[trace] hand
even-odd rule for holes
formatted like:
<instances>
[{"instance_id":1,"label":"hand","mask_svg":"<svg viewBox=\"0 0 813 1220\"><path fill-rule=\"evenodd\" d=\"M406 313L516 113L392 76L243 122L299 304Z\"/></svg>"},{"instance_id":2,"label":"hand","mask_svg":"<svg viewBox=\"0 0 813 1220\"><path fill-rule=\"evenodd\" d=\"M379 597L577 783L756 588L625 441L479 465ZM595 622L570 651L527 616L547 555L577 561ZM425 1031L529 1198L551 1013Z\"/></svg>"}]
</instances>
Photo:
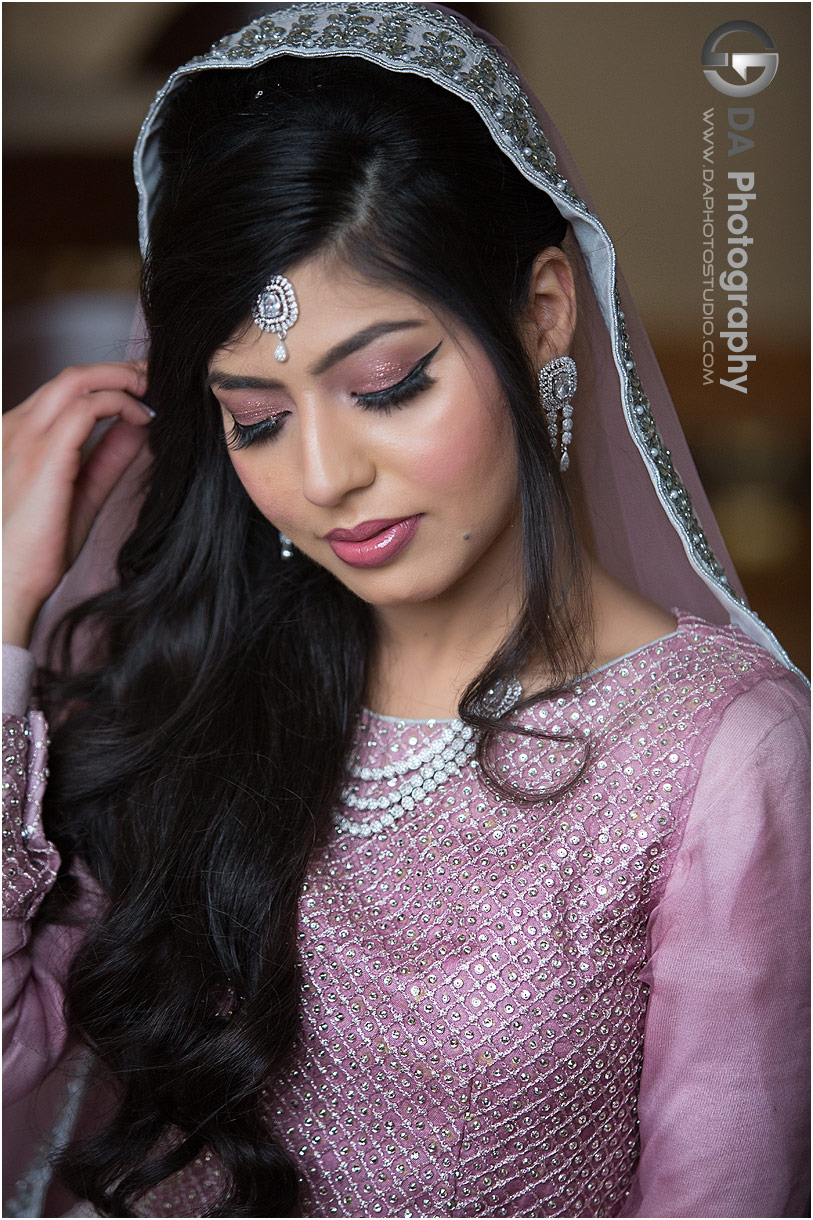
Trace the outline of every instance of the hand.
<instances>
[{"instance_id":1,"label":"hand","mask_svg":"<svg viewBox=\"0 0 813 1220\"><path fill-rule=\"evenodd\" d=\"M78 366L66 369L3 417L3 641L27 648L38 612L77 556L104 501L146 441L151 412L138 399L147 391L144 362ZM109 419L114 421L85 460L82 451L97 423Z\"/></svg>"}]
</instances>

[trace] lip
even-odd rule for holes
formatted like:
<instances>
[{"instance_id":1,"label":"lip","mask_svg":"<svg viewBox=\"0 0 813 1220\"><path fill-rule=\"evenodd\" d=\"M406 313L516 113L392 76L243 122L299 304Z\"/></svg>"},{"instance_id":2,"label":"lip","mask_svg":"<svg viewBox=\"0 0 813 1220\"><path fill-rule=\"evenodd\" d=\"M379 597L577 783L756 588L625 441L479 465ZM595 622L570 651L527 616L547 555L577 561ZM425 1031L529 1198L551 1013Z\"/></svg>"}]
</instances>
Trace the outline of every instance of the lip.
<instances>
[{"instance_id":1,"label":"lip","mask_svg":"<svg viewBox=\"0 0 813 1220\"><path fill-rule=\"evenodd\" d=\"M338 541L357 542L367 540L405 519L401 518L391 518L387 519L375 519L364 522L351 529L336 528L324 536L329 541Z\"/></svg>"},{"instance_id":2,"label":"lip","mask_svg":"<svg viewBox=\"0 0 813 1220\"><path fill-rule=\"evenodd\" d=\"M351 530L336 529L324 536L338 558L351 566L360 568L381 566L391 560L411 542L419 526L422 513L407 518L372 521L365 522Z\"/></svg>"}]
</instances>

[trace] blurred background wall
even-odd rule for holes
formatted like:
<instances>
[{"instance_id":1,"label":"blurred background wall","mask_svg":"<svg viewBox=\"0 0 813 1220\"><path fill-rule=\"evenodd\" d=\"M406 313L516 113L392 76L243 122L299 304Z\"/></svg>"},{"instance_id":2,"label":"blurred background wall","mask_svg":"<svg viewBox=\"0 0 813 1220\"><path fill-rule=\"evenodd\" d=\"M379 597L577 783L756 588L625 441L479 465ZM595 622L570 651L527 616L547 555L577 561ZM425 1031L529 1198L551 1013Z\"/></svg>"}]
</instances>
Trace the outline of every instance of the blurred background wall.
<instances>
[{"instance_id":1,"label":"blurred background wall","mask_svg":"<svg viewBox=\"0 0 813 1220\"><path fill-rule=\"evenodd\" d=\"M507 43L575 154L645 321L729 547L753 606L776 632L796 661L809 673L809 5L798 3L698 3L481 3L456 6ZM122 355L126 341L139 264L130 158L135 135L154 93L173 67L257 14L280 6L236 3L7 3L3 4L5 168L5 402L14 403L64 362ZM744 394L719 386L726 359L718 339L713 384L702 384L702 281L703 133L713 126L718 251L724 245L725 171L731 167L755 172L756 199L749 204L749 351L755 354ZM769 33L780 52L776 80L752 99L732 101L708 85L700 66L702 44L714 28L735 18L755 22ZM727 158L727 107L754 107L753 148L736 158Z\"/></svg>"}]
</instances>

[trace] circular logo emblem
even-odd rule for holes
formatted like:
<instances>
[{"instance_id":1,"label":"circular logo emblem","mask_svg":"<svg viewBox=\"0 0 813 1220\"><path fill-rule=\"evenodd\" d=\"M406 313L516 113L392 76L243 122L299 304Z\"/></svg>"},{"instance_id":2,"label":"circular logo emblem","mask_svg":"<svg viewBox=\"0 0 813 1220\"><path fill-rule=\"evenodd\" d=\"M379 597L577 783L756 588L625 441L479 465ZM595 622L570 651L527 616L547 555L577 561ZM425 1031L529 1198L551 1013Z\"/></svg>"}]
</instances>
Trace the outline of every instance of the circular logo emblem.
<instances>
[{"instance_id":1,"label":"circular logo emblem","mask_svg":"<svg viewBox=\"0 0 813 1220\"><path fill-rule=\"evenodd\" d=\"M716 90L730 97L741 98L753 96L764 90L773 80L777 72L779 56L775 44L769 35L761 26L746 20L733 20L718 26L707 38L702 51L701 61L706 78ZM718 51L719 44L731 34L747 35L757 39L764 50L760 51L746 50ZM725 79L719 73L719 68L729 68L742 78L742 83ZM759 75L748 81L748 68L759 69Z\"/></svg>"}]
</instances>

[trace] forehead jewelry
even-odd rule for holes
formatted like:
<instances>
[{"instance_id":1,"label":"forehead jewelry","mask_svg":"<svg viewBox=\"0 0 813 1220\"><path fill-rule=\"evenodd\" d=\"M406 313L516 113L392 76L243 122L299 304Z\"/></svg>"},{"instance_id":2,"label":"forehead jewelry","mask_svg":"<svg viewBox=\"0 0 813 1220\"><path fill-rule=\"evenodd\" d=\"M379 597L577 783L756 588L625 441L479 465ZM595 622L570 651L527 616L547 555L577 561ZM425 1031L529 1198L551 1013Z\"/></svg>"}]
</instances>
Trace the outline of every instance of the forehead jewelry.
<instances>
[{"instance_id":1,"label":"forehead jewelry","mask_svg":"<svg viewBox=\"0 0 813 1220\"><path fill-rule=\"evenodd\" d=\"M298 307L292 284L286 277L278 275L272 278L260 292L253 308L253 321L263 332L275 332L280 340L273 354L278 362L286 362L288 355L284 341L288 330L298 319Z\"/></svg>"}]
</instances>

